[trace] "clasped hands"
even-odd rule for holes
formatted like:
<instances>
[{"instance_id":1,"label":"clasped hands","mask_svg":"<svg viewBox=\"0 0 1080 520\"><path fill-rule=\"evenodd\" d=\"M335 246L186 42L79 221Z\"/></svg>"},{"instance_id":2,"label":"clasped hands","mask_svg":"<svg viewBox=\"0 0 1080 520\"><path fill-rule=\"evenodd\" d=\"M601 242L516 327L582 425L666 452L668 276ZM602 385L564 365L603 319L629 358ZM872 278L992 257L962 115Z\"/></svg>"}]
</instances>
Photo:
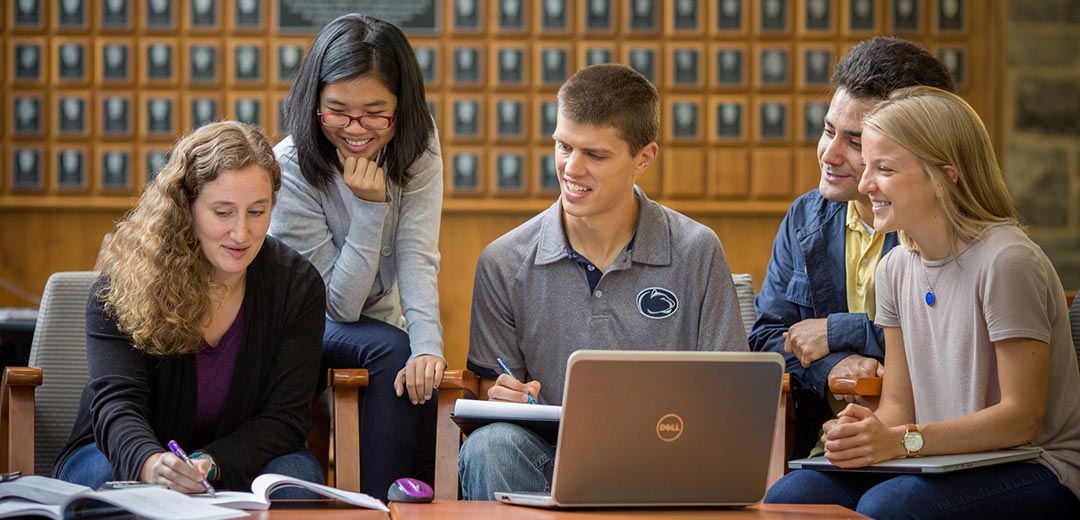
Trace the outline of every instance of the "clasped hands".
<instances>
[{"instance_id":1,"label":"clasped hands","mask_svg":"<svg viewBox=\"0 0 1080 520\"><path fill-rule=\"evenodd\" d=\"M825 457L836 466L844 468L862 467L904 456L906 453L901 442L906 431L904 426L888 427L868 408L855 404L848 404L838 415L836 419L829 420L822 426L823 432L821 439L825 449Z\"/></svg>"}]
</instances>

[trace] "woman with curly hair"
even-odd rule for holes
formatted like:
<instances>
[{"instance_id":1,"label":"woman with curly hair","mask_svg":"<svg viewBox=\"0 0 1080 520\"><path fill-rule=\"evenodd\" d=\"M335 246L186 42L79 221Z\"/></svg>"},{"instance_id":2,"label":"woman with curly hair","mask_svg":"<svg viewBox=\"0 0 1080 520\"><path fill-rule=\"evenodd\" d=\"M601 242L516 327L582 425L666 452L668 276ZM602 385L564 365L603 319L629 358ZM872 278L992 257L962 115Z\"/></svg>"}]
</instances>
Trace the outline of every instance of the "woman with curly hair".
<instances>
[{"instance_id":1,"label":"woman with curly hair","mask_svg":"<svg viewBox=\"0 0 1080 520\"><path fill-rule=\"evenodd\" d=\"M71 437L53 469L59 478L95 488L108 480L140 480L191 493L202 492L201 479L223 489L249 490L252 478L266 471L322 482L321 466L304 448L309 422L309 408L317 383L325 307L324 287L318 272L306 259L266 234L281 174L267 139L255 127L229 121L206 125L178 141L161 173L147 186L134 209L117 225L114 236L103 252L101 276L92 287L86 313L88 379ZM164 447L170 439L193 451L194 469Z\"/></svg>"},{"instance_id":2,"label":"woman with curly hair","mask_svg":"<svg viewBox=\"0 0 1080 520\"><path fill-rule=\"evenodd\" d=\"M434 122L426 104L422 75L407 37L393 24L362 14L347 14L332 21L320 31L295 76L286 101L286 123L290 135L273 148L282 169L283 184L270 233L303 254L319 269L326 286L327 313L323 360L325 366L366 368L371 378L360 403L361 457L361 490L382 499L393 480L406 476L433 478L435 392L446 366L438 301L437 276L439 265L438 241L443 191L442 162Z\"/></svg>"}]
</instances>

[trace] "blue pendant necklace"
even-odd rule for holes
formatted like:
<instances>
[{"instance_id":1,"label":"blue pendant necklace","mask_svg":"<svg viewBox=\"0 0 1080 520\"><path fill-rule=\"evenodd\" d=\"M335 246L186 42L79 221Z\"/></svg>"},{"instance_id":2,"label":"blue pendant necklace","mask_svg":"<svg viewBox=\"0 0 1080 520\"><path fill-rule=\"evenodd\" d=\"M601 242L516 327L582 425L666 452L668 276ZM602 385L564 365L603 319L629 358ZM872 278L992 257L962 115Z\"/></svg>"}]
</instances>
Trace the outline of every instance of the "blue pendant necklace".
<instances>
[{"instance_id":1,"label":"blue pendant necklace","mask_svg":"<svg viewBox=\"0 0 1080 520\"><path fill-rule=\"evenodd\" d=\"M939 270L932 284L929 280L925 263L922 264L924 278L927 283L927 288L924 299L927 306L933 307L936 302L936 297L933 291L933 287L936 283L947 265L953 261L956 257L951 257L948 261L941 265Z\"/></svg>"},{"instance_id":2,"label":"blue pendant necklace","mask_svg":"<svg viewBox=\"0 0 1080 520\"><path fill-rule=\"evenodd\" d=\"M986 226L978 233L973 238L957 255L952 255L943 263L939 266L939 270L932 283L930 282L927 267L925 261L921 262L924 279L927 284L927 289L923 299L928 307L933 307L937 301L936 296L933 291L934 286L947 266L957 259L973 246L984 233L989 229L1001 226L1007 224L1001 223Z\"/></svg>"}]
</instances>

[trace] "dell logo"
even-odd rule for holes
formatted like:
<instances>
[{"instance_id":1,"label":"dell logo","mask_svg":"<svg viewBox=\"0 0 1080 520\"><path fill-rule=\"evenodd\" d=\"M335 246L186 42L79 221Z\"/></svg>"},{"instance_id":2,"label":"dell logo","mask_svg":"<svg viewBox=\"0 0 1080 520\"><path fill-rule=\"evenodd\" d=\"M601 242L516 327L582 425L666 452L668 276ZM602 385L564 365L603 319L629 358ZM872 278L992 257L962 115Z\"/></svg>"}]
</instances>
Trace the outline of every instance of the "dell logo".
<instances>
[{"instance_id":1,"label":"dell logo","mask_svg":"<svg viewBox=\"0 0 1080 520\"><path fill-rule=\"evenodd\" d=\"M684 424L682 418L676 414L668 414L661 417L658 422L656 428L656 434L661 441L668 442L672 442L676 440L682 435L684 428Z\"/></svg>"}]
</instances>

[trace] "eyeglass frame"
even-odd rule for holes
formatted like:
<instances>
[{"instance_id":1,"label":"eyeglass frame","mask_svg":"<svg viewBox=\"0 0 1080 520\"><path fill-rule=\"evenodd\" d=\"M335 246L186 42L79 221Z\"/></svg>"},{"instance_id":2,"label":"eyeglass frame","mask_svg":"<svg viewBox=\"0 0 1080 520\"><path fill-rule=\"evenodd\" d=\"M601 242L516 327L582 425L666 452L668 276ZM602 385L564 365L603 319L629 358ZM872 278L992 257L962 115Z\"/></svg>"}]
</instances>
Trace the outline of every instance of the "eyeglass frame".
<instances>
[{"instance_id":1,"label":"eyeglass frame","mask_svg":"<svg viewBox=\"0 0 1080 520\"><path fill-rule=\"evenodd\" d=\"M369 130L386 130L393 126L397 116L386 116L374 114L365 114L358 116L354 116L347 114L335 112L327 113L316 113L317 119L321 125L325 127L342 129L347 128L355 121L362 127ZM377 118L387 120L387 126L382 128L373 128L366 126L363 122L363 118ZM324 116L346 117L350 120L343 126L328 125L323 120Z\"/></svg>"}]
</instances>

